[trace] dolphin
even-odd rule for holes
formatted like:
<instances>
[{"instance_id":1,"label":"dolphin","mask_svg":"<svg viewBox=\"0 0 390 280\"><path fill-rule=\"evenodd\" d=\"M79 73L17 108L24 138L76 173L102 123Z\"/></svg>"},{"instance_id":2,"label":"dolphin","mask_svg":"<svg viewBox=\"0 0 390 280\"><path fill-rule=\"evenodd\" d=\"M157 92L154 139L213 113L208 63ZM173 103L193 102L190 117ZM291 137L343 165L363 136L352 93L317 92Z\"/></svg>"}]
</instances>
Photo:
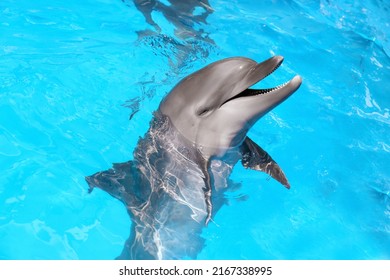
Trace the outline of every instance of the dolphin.
<instances>
[{"instance_id":1,"label":"dolphin","mask_svg":"<svg viewBox=\"0 0 390 280\"><path fill-rule=\"evenodd\" d=\"M112 168L86 177L91 192L96 186L124 203L132 222L130 234L118 259L194 259L204 246L205 239L201 237L202 230L215 216L224 203L224 192L232 186L229 177L235 164L241 160L243 167L264 172L289 189L290 185L282 170L269 154L246 135L255 122L294 93L301 86L302 79L298 75L282 85L265 89L251 89L250 87L274 72L282 63L284 57L276 56L260 63L244 57L234 57L215 62L182 79L163 99L150 122L150 127L144 137L140 139L133 153L134 159L124 163L114 163Z\"/></svg>"}]
</instances>

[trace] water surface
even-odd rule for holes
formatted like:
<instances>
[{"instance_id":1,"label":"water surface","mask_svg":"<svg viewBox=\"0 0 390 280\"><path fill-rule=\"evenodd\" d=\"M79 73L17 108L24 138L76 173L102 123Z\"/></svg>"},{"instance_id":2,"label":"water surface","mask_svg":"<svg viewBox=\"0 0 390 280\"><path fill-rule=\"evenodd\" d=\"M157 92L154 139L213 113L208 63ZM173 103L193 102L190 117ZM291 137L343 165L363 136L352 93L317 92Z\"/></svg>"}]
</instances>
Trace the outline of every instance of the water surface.
<instances>
[{"instance_id":1,"label":"water surface","mask_svg":"<svg viewBox=\"0 0 390 280\"><path fill-rule=\"evenodd\" d=\"M114 259L120 252L130 231L130 221L123 205L105 193L96 191L89 195L84 176L110 167L112 163L130 160L137 141L147 130L152 114L165 94L182 78L207 64L226 57L243 56L260 61L278 53L286 58L282 67L264 81L260 87L272 86L291 79L298 72L303 78L303 85L296 94L257 123L248 135L272 155L284 170L292 186L289 192L265 175L236 166L231 178L242 185L241 189L227 194L231 202L219 211L215 219L204 231L203 236L207 241L199 259L390 259L390 134L389 95L390 81L389 4L385 1L373 1L364 4L347 1L208 1L208 7L191 0L193 8L178 6L165 0L149 14L153 21L147 21L149 12L138 10L133 1L108 0L82 1L21 1L3 0L0 6L0 171L0 259Z\"/></svg>"}]
</instances>

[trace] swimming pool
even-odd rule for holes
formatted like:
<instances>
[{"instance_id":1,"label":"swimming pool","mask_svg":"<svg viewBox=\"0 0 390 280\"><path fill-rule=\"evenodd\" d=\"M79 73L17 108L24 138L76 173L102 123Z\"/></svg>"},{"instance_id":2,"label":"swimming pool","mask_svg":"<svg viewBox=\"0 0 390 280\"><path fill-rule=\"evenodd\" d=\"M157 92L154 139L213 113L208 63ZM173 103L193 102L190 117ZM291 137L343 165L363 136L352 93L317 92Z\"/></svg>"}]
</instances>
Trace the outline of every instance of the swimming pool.
<instances>
[{"instance_id":1,"label":"swimming pool","mask_svg":"<svg viewBox=\"0 0 390 280\"><path fill-rule=\"evenodd\" d=\"M16 1L0 1L0 206L0 259L113 259L120 253L130 230L130 221L123 204L98 189L89 195L84 176L110 168L113 162L123 162L130 159L138 140L147 130L153 113L163 97L180 79L211 62L231 56L244 56L261 61L279 53L285 57L283 66L261 83L263 88L286 81L298 73L303 77L303 84L295 95L263 118L251 129L249 136L271 154L283 168L292 185L289 192L265 175L236 166L231 177L242 188L227 194L230 204L222 208L202 234L207 242L198 259L390 259L390 253L390 132L389 97L390 81L389 4L382 1L365 4L336 1L210 1L209 6L199 5L192 7L192 18L187 15L189 7L162 8L170 5L169 1L160 1L160 9L143 10L131 1L110 0L80 1Z\"/></svg>"}]
</instances>

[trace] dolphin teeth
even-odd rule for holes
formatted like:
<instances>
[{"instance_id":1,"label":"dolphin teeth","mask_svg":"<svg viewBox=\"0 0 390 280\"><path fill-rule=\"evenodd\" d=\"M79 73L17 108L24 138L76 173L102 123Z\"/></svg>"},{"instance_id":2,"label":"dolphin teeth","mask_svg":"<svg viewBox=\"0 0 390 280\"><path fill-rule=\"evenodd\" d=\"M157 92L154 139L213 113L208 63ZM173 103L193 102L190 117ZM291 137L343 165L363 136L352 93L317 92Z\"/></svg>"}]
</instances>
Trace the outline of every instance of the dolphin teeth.
<instances>
[{"instance_id":1,"label":"dolphin teeth","mask_svg":"<svg viewBox=\"0 0 390 280\"><path fill-rule=\"evenodd\" d=\"M270 93L283 87L289 83L287 82L275 87L266 89L251 89L249 88L243 91L237 95L225 101L221 106L230 101L234 99L238 99L238 98L254 96L264 94Z\"/></svg>"},{"instance_id":2,"label":"dolphin teeth","mask_svg":"<svg viewBox=\"0 0 390 280\"><path fill-rule=\"evenodd\" d=\"M250 96L252 96L256 95L269 93L276 90L283 88L289 82L286 82L282 84L272 88L264 89L255 90L249 89L245 90L243 93L236 97Z\"/></svg>"}]
</instances>

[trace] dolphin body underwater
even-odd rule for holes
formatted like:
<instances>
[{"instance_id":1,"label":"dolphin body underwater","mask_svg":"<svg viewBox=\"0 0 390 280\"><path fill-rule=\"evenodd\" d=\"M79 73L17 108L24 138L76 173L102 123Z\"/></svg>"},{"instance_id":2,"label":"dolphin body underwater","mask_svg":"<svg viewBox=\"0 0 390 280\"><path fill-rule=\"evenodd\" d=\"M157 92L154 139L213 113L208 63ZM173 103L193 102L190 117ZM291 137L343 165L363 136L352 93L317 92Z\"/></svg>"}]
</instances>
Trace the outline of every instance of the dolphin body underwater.
<instances>
[{"instance_id":1,"label":"dolphin body underwater","mask_svg":"<svg viewBox=\"0 0 390 280\"><path fill-rule=\"evenodd\" d=\"M244 167L265 172L289 189L288 180L279 166L269 155L246 135L256 121L294 93L301 84L301 76L296 76L285 84L270 89L248 89L253 85L272 73L282 64L283 57L275 56L261 63L242 57L229 58L215 62L181 80L163 100L150 123L150 127L144 137L140 139L134 153L134 160L123 163L114 163L112 168L86 177L91 192L96 186L124 203L132 222L130 235L121 254L117 259L178 259L195 258L204 246L205 240L200 236L203 229L215 215L224 202L223 194L229 187L229 176L235 164L240 160Z\"/></svg>"}]
</instances>

